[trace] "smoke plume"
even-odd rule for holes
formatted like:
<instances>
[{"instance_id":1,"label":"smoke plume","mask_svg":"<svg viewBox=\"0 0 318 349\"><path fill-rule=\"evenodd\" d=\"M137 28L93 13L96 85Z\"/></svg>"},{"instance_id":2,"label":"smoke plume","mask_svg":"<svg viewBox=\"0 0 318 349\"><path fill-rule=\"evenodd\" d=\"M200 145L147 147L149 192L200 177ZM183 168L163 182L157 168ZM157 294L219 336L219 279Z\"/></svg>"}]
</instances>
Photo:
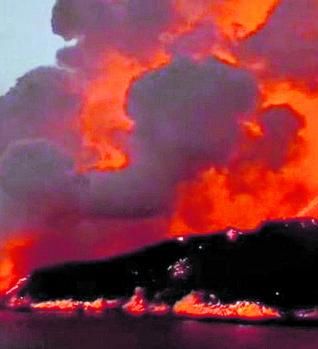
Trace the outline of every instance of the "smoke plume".
<instances>
[{"instance_id":1,"label":"smoke plume","mask_svg":"<svg viewBox=\"0 0 318 349\"><path fill-rule=\"evenodd\" d=\"M191 1L175 0L58 0L52 10L52 31L72 44L57 52L57 62L55 67L40 67L19 78L15 86L0 98L0 218L2 255L0 261L0 289L5 289L18 277L36 267L67 260L95 258L118 253L178 234L200 233L235 226L239 228L253 228L263 220L293 217L314 199L318 193L316 137L318 126L315 115L318 105L318 94L315 90L316 73L318 62L316 51L318 6L314 0L272 0L251 2L244 0Z\"/></svg>"}]
</instances>

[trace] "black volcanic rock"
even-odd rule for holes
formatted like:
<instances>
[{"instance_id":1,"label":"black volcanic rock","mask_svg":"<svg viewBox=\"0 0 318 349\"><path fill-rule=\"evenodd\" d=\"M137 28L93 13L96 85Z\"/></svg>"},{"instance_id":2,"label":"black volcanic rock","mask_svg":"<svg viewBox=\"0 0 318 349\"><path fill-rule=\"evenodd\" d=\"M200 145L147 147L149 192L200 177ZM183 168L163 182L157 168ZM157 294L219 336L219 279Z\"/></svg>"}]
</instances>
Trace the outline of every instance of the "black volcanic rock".
<instances>
[{"instance_id":1,"label":"black volcanic rock","mask_svg":"<svg viewBox=\"0 0 318 349\"><path fill-rule=\"evenodd\" d=\"M145 248L134 253L106 260L87 263L73 263L35 271L27 284L20 293L21 296L29 296L38 301L71 298L81 300L92 300L98 297L113 298L126 298L132 295L136 287L146 288L147 298L172 303L192 290L203 290L217 295L223 303L239 300L259 301L265 304L283 309L293 309L318 306L318 291L316 279L318 268L318 223L314 220L292 220L294 221L273 222L265 224L257 231L245 233L239 233L232 230L220 233L168 241L158 245Z\"/></svg>"}]
</instances>

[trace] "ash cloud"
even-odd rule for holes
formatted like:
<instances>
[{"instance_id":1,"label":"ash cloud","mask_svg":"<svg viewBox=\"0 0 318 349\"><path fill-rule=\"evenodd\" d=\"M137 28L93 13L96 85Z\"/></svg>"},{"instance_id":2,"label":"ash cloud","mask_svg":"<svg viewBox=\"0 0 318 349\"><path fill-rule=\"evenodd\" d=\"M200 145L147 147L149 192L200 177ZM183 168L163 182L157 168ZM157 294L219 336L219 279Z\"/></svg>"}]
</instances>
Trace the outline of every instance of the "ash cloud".
<instances>
[{"instance_id":1,"label":"ash cloud","mask_svg":"<svg viewBox=\"0 0 318 349\"><path fill-rule=\"evenodd\" d=\"M317 81L318 59L318 24L317 20L318 4L316 0L283 0L274 12L271 17L262 30L251 37L244 43L240 45L237 52L244 59L248 59L257 57L265 60L267 65L265 74L286 78L297 78L312 83Z\"/></svg>"},{"instance_id":2,"label":"ash cloud","mask_svg":"<svg viewBox=\"0 0 318 349\"><path fill-rule=\"evenodd\" d=\"M248 72L225 65L213 59L209 59L199 63L185 59L180 59L165 67L146 74L132 85L128 95L128 113L137 124L131 141L132 155L132 163L130 167L117 173L90 175L92 192L92 209L97 214L105 214L139 216L153 215L162 212L168 212L173 201L175 187L180 181L192 178L200 171L211 166L227 166L238 144L240 133L239 122L255 108L258 93L255 80Z\"/></svg>"},{"instance_id":3,"label":"ash cloud","mask_svg":"<svg viewBox=\"0 0 318 349\"><path fill-rule=\"evenodd\" d=\"M292 145L301 145L303 138L299 135L304 126L304 121L303 116L299 114L287 105L278 105L270 107L263 111L258 115L259 125L262 133L261 137L251 140L242 140L242 144L244 144L244 150L240 153L236 164L240 165L240 163L255 163L262 164L275 171L283 167L292 156L294 158L301 155L299 150L303 147L292 147Z\"/></svg>"},{"instance_id":4,"label":"ash cloud","mask_svg":"<svg viewBox=\"0 0 318 349\"><path fill-rule=\"evenodd\" d=\"M70 126L80 109L81 101L81 96L79 87L81 82L70 73L61 69L53 67L41 67L31 71L17 80L17 84L12 88L5 95L0 97L0 151L3 151L12 142L18 140L39 137L48 138L64 145L78 142L76 133Z\"/></svg>"},{"instance_id":5,"label":"ash cloud","mask_svg":"<svg viewBox=\"0 0 318 349\"><path fill-rule=\"evenodd\" d=\"M178 16L174 9L172 0L140 0L118 1L116 2L108 0L58 0L53 10L52 25L54 33L60 35L67 40L75 39L79 40L76 46L63 49L58 54L58 61L63 65L79 68L90 73L96 69L95 64L99 57L109 50L118 50L125 54L130 54L145 60L160 43L160 35L167 30L169 26L177 20Z\"/></svg>"},{"instance_id":6,"label":"ash cloud","mask_svg":"<svg viewBox=\"0 0 318 349\"><path fill-rule=\"evenodd\" d=\"M172 63L164 67L147 73L133 83L127 95L127 112L137 125L129 141L131 166L118 172L77 174L74 165L79 152L81 136L74 126L80 113L82 98L82 88L91 72L98 72L98 63L101 56L114 49L144 60L160 42L160 35L179 18L169 0L132 0L128 1L92 0L58 0L53 11L52 25L54 32L67 40L76 39L77 45L60 50L57 55L60 67L43 67L32 71L19 79L16 86L0 99L0 207L4 208L0 218L7 224L29 224L39 220L45 225L51 217L64 216L73 212L78 221L104 219L111 217L138 218L169 214L174 203L175 188L182 181L193 178L201 171L210 167L228 167L237 154L242 136L241 121L249 118L255 111L259 99L257 83L252 73L209 59L198 61L178 58L179 55L193 55L204 52L204 44L217 39L217 34L211 23L202 23L194 32L186 34L168 48L174 59ZM298 128L293 115L274 108L264 117L263 126L265 133L264 140L247 157L264 161L274 167L280 167L285 162L287 149L296 136ZM267 38L259 39L266 47ZM272 143L271 152L267 152L267 146Z\"/></svg>"},{"instance_id":7,"label":"ash cloud","mask_svg":"<svg viewBox=\"0 0 318 349\"><path fill-rule=\"evenodd\" d=\"M195 57L193 56L208 57L211 55L211 49L216 42L220 42L221 37L217 29L213 23L209 22L202 22L197 25L192 31L186 32L173 41L168 47L169 50L174 56Z\"/></svg>"},{"instance_id":8,"label":"ash cloud","mask_svg":"<svg viewBox=\"0 0 318 349\"><path fill-rule=\"evenodd\" d=\"M12 143L2 155L0 161L0 184L4 193L13 200L18 203L16 214L17 216L21 212L28 212L29 215L37 217L38 221L58 212L62 214L66 214L70 211L79 211L80 207L81 199L85 191L86 182L84 178L74 173L74 164L72 159L58 147L46 140L26 140Z\"/></svg>"}]
</instances>

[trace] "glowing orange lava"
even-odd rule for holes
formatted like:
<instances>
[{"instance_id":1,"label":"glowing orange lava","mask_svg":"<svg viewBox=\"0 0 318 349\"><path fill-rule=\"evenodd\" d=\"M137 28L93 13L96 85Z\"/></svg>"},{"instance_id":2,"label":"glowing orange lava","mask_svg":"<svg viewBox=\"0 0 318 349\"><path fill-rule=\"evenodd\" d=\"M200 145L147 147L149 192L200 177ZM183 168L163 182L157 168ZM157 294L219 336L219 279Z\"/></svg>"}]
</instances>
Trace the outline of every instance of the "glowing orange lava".
<instances>
[{"instance_id":1,"label":"glowing orange lava","mask_svg":"<svg viewBox=\"0 0 318 349\"><path fill-rule=\"evenodd\" d=\"M123 306L120 300L108 300L101 298L94 301L79 301L71 299L65 299L42 302L33 302L29 299L19 298L12 296L5 305L10 309L17 310L22 309L37 312L66 314L75 315L81 312L89 316L94 315L99 316L104 314L108 310L120 308L128 315L136 317L140 317L147 314L157 316L166 316L171 310L170 306L164 303L149 303L145 297L144 292L141 288L136 288L134 295ZM281 319L283 315L276 309L255 302L241 301L232 304L210 303L204 301L202 292L197 292L193 291L173 305L172 312L175 316L200 319L204 319L208 318L234 320L259 321L274 320Z\"/></svg>"}]
</instances>

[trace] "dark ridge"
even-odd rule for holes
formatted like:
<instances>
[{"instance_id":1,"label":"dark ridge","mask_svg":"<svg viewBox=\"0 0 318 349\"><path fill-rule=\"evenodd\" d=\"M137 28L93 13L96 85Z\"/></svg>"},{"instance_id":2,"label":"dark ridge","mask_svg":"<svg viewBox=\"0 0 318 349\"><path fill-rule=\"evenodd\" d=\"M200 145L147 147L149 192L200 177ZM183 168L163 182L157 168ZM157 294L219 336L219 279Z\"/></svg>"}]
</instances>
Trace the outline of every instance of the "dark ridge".
<instances>
[{"instance_id":1,"label":"dark ridge","mask_svg":"<svg viewBox=\"0 0 318 349\"><path fill-rule=\"evenodd\" d=\"M225 232L168 241L157 245L145 248L134 253L106 260L87 263L73 263L36 271L32 274L28 283L20 293L21 296L29 296L38 301L71 298L81 300L92 300L98 297L113 298L125 298L131 296L136 287L146 288L147 298L173 303L192 290L203 290L216 295L223 302L232 302L238 300L246 300L257 301L283 309L293 309L318 306L318 292L316 280L318 267L318 222L310 219L267 222L254 232L242 233L231 230Z\"/></svg>"}]
</instances>

